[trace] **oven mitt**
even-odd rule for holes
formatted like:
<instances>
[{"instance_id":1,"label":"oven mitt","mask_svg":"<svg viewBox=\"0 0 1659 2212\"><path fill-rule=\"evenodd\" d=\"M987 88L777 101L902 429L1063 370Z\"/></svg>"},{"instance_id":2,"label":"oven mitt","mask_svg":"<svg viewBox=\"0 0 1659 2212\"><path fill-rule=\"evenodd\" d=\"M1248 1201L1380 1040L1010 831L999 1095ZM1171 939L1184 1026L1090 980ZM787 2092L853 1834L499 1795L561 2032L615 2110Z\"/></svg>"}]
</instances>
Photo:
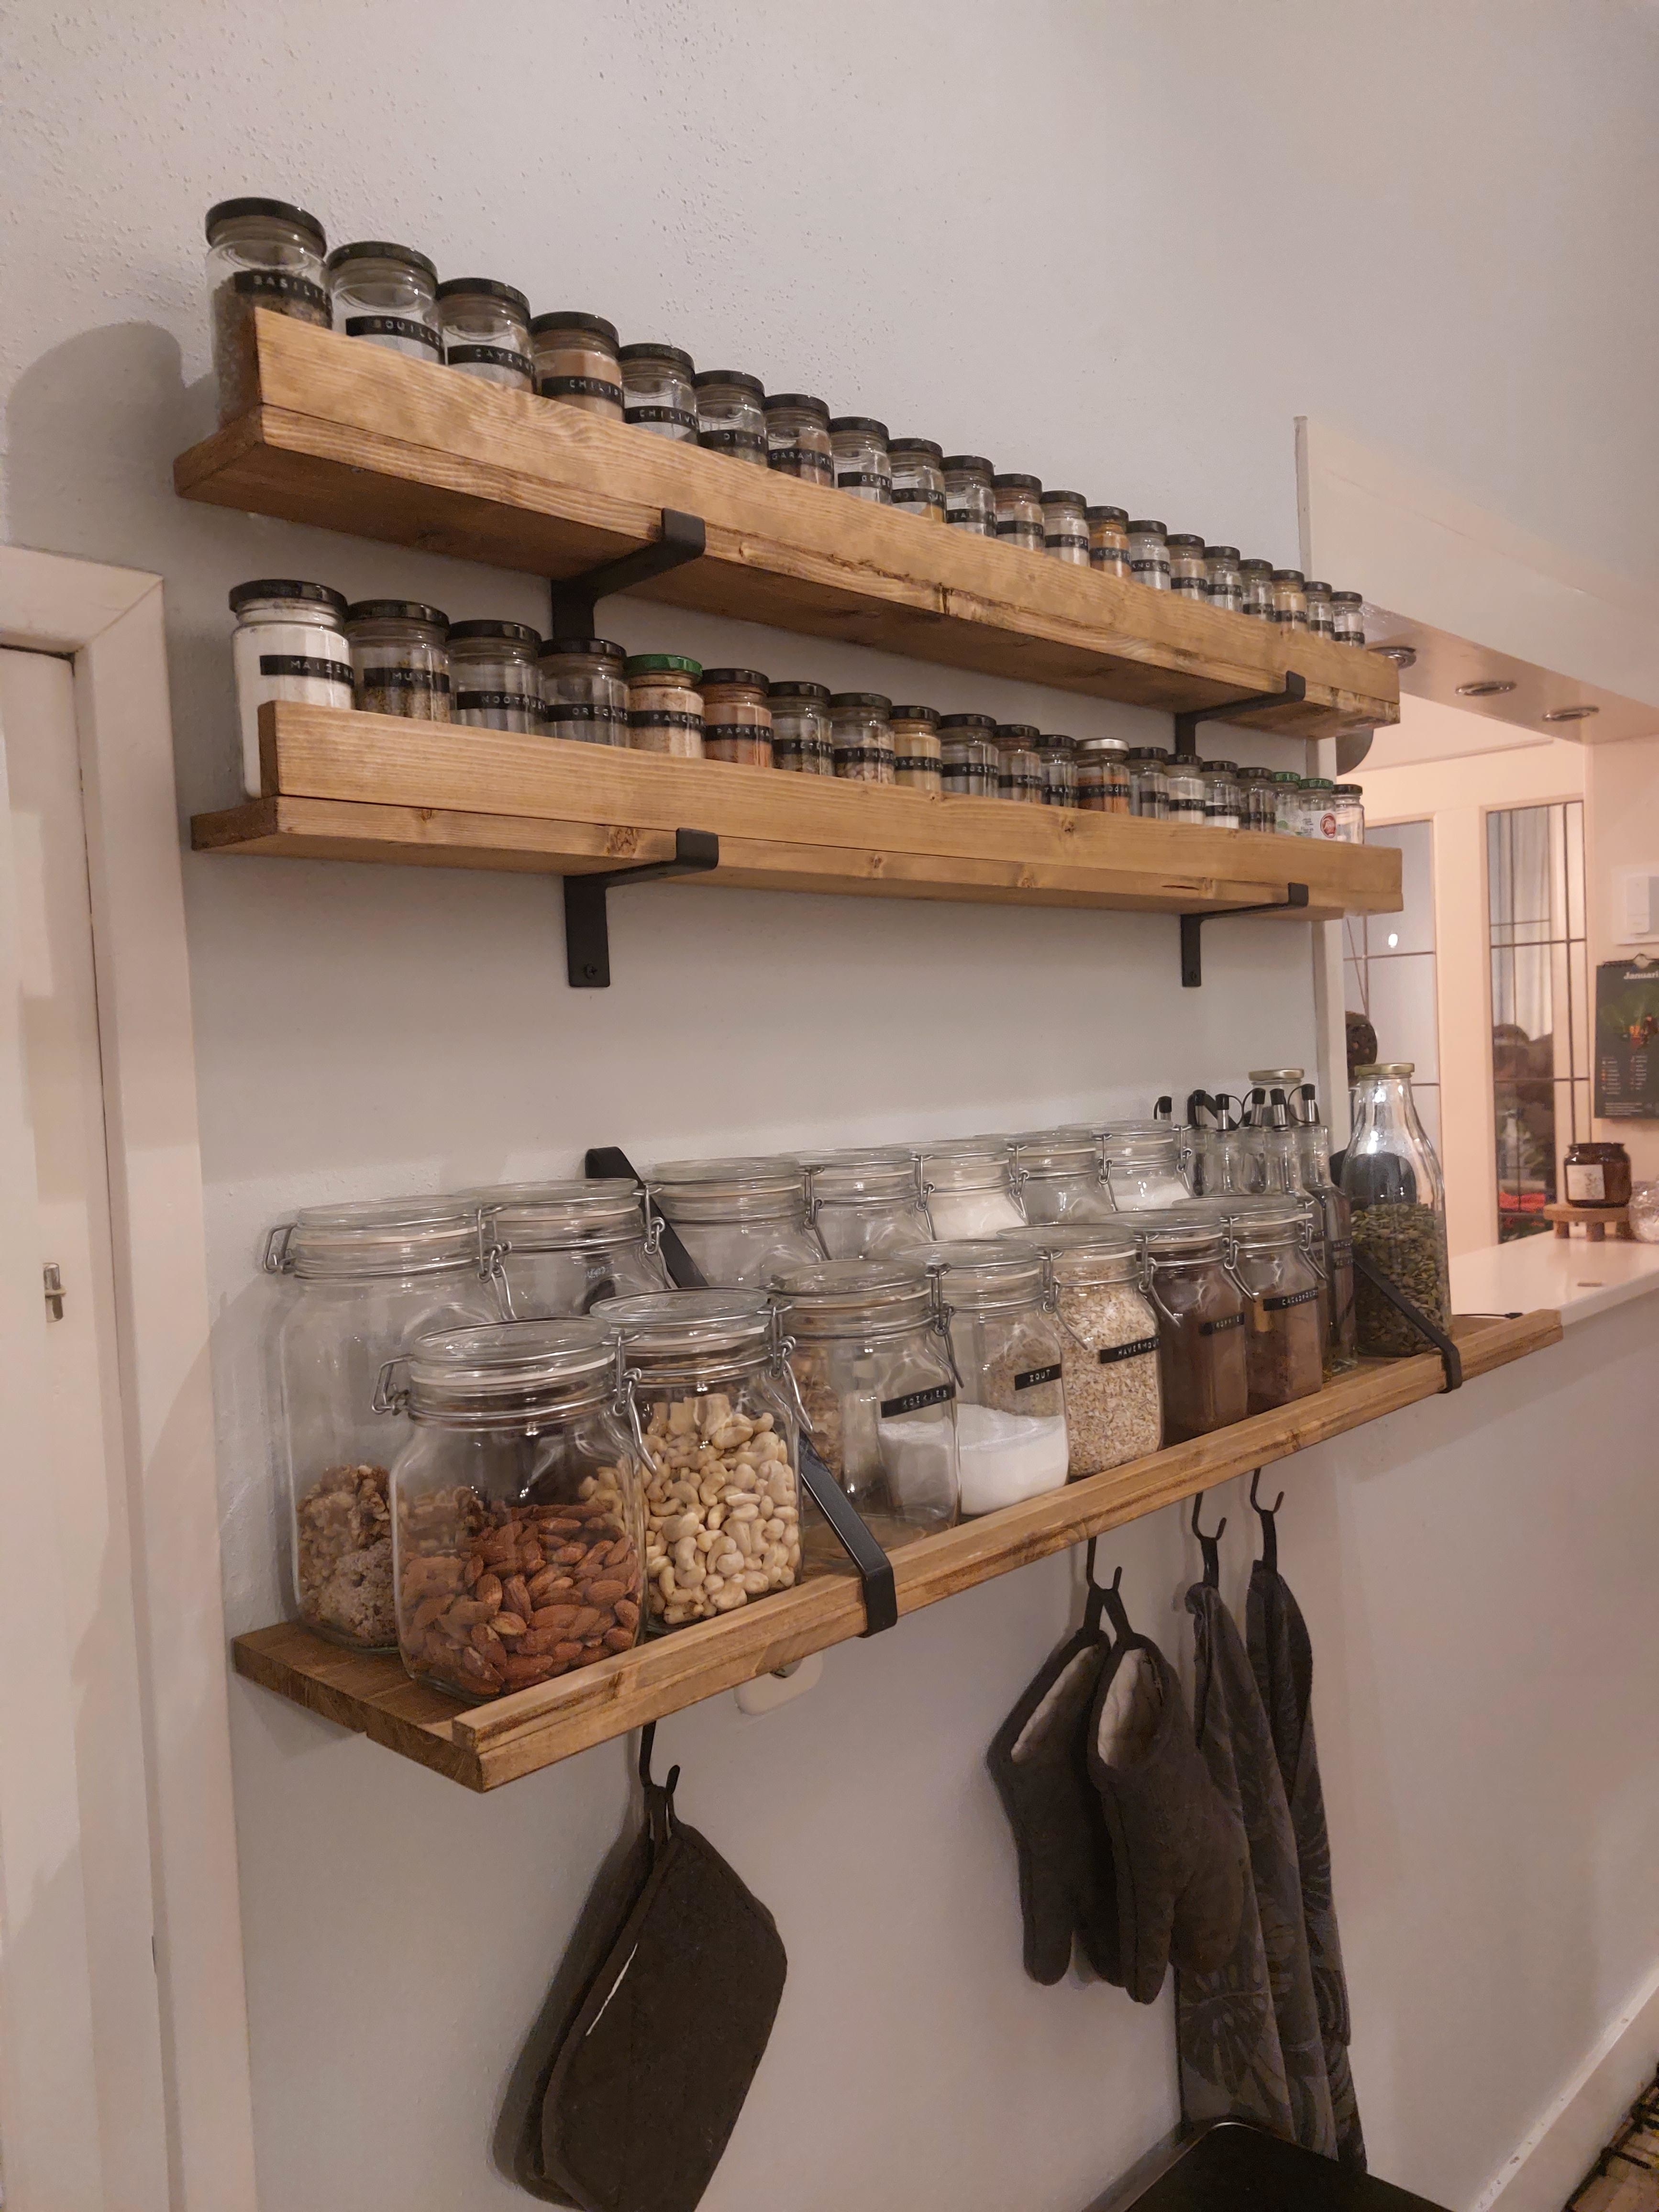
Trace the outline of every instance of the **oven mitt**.
<instances>
[{"instance_id":1,"label":"oven mitt","mask_svg":"<svg viewBox=\"0 0 1659 2212\"><path fill-rule=\"evenodd\" d=\"M1198 1750L1178 1679L1158 1646L1131 1631L1119 1605L1114 1612L1121 1631L1097 1689L1085 1737L1088 1770L1101 1801L1113 1847L1122 1985L1135 2002L1150 2004L1160 1992L1170 1960L1180 1968L1212 1972L1224 1963L1237 1942L1243 1902L1244 1840L1238 1822L1214 1787Z\"/></svg>"},{"instance_id":2,"label":"oven mitt","mask_svg":"<svg viewBox=\"0 0 1659 2212\"><path fill-rule=\"evenodd\" d=\"M1052 1655L1023 1694L992 1743L987 1760L1013 1832L1018 1867L1026 1972L1041 1984L1060 1982L1071 1962L1074 1935L1092 1969L1105 1980L1120 1984L1116 1905L1110 1844L1100 1801L1091 1783L1085 1756L1085 1734L1098 1680L1111 1649L1098 1630L1098 1609L1091 1600L1093 1620Z\"/></svg>"},{"instance_id":3,"label":"oven mitt","mask_svg":"<svg viewBox=\"0 0 1659 2212\"><path fill-rule=\"evenodd\" d=\"M535 2195L556 2195L581 2212L693 2212L717 2167L766 2048L787 1976L787 1954L772 1917L702 1836L676 1820L672 1803L678 1768L659 1786L649 1776L652 1729L646 1729L640 1763L646 1798L648 1872L553 2054L527 2121L519 2175Z\"/></svg>"}]
</instances>

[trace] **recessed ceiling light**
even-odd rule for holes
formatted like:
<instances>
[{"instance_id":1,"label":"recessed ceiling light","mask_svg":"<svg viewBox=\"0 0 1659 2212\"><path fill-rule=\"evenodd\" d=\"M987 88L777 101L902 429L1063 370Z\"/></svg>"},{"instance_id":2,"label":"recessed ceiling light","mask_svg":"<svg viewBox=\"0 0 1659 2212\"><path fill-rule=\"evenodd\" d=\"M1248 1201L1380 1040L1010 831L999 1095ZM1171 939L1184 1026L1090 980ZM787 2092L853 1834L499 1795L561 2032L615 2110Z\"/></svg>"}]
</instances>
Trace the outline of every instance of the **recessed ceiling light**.
<instances>
[{"instance_id":1,"label":"recessed ceiling light","mask_svg":"<svg viewBox=\"0 0 1659 2212\"><path fill-rule=\"evenodd\" d=\"M1418 656L1416 649L1406 644L1385 644L1374 645L1370 649L1389 660L1401 670L1409 669L1415 665Z\"/></svg>"},{"instance_id":2,"label":"recessed ceiling light","mask_svg":"<svg viewBox=\"0 0 1659 2212\"><path fill-rule=\"evenodd\" d=\"M1462 684L1456 686L1457 695L1463 697L1478 698L1511 693L1517 688L1512 681L1487 680Z\"/></svg>"},{"instance_id":3,"label":"recessed ceiling light","mask_svg":"<svg viewBox=\"0 0 1659 2212\"><path fill-rule=\"evenodd\" d=\"M1579 705L1547 711L1540 719L1550 723L1575 722L1595 716L1600 712L1599 708L1594 705Z\"/></svg>"}]
</instances>

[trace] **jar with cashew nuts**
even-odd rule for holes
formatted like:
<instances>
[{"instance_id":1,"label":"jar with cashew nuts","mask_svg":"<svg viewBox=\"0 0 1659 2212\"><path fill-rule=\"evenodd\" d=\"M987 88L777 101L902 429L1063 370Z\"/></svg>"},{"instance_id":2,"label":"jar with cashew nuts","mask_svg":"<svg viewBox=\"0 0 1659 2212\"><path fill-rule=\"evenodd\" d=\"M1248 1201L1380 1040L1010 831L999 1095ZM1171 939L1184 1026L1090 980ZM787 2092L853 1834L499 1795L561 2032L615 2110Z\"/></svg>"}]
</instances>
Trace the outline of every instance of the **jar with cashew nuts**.
<instances>
[{"instance_id":1,"label":"jar with cashew nuts","mask_svg":"<svg viewBox=\"0 0 1659 2212\"><path fill-rule=\"evenodd\" d=\"M574 1319L505 1323L427 1336L382 1371L375 1408L403 1415L408 1432L392 1467L393 1568L399 1650L410 1676L475 1701L539 1685L628 1651L639 1638L643 1610L644 1503L630 1403L618 1376L614 1345L598 1322Z\"/></svg>"},{"instance_id":2,"label":"jar with cashew nuts","mask_svg":"<svg viewBox=\"0 0 1659 2212\"><path fill-rule=\"evenodd\" d=\"M666 1631L732 1612L795 1584L802 1573L797 1425L781 1377L782 1356L768 1300L744 1291L676 1291L609 1301L599 1315L621 1346L623 1366L636 1396L645 1455L645 1556L648 1626Z\"/></svg>"}]
</instances>

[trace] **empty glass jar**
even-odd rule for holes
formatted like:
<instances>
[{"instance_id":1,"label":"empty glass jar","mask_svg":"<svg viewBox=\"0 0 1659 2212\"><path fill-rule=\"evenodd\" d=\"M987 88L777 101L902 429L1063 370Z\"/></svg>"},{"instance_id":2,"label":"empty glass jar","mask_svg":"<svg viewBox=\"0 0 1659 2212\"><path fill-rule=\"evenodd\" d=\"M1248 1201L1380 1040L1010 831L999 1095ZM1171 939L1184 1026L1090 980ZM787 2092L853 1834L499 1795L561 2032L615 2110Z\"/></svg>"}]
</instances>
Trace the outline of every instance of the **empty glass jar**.
<instances>
[{"instance_id":1,"label":"empty glass jar","mask_svg":"<svg viewBox=\"0 0 1659 2212\"><path fill-rule=\"evenodd\" d=\"M516 391L531 392L534 387L534 364L531 351L529 304L524 294L507 283L488 278L454 278L439 283L434 295L445 363L480 380Z\"/></svg>"},{"instance_id":2,"label":"empty glass jar","mask_svg":"<svg viewBox=\"0 0 1659 2212\"><path fill-rule=\"evenodd\" d=\"M624 394L618 355L618 335L615 325L604 318L578 311L558 311L534 317L530 325L538 393L601 417L619 422L624 419Z\"/></svg>"},{"instance_id":3,"label":"empty glass jar","mask_svg":"<svg viewBox=\"0 0 1659 2212\"><path fill-rule=\"evenodd\" d=\"M985 1238L1025 1223L1025 1214L1018 1199L1006 1139L997 1136L979 1136L954 1139L943 1139L924 1146L917 1152L922 1189L934 1238L947 1240Z\"/></svg>"},{"instance_id":4,"label":"empty glass jar","mask_svg":"<svg viewBox=\"0 0 1659 2212\"><path fill-rule=\"evenodd\" d=\"M933 1232L926 1211L916 1156L907 1147L881 1146L845 1149L801 1155L809 1179L809 1220L831 1260L888 1258L932 1240Z\"/></svg>"},{"instance_id":5,"label":"empty glass jar","mask_svg":"<svg viewBox=\"0 0 1659 2212\"><path fill-rule=\"evenodd\" d=\"M849 416L832 418L829 425L836 489L871 503L890 503L892 475L887 425L872 418Z\"/></svg>"},{"instance_id":6,"label":"empty glass jar","mask_svg":"<svg viewBox=\"0 0 1659 2212\"><path fill-rule=\"evenodd\" d=\"M1091 542L1086 503L1084 495L1071 490L1044 490L1041 496L1044 550L1052 556L1079 566L1090 566Z\"/></svg>"},{"instance_id":7,"label":"empty glass jar","mask_svg":"<svg viewBox=\"0 0 1659 2212\"><path fill-rule=\"evenodd\" d=\"M1329 639L1333 634L1332 589L1329 583L1310 580L1305 585L1305 593L1309 629L1312 633Z\"/></svg>"},{"instance_id":8,"label":"empty glass jar","mask_svg":"<svg viewBox=\"0 0 1659 2212\"><path fill-rule=\"evenodd\" d=\"M1115 506L1097 505L1086 507L1085 517L1089 531L1091 566L1097 571L1121 577L1130 575L1127 511Z\"/></svg>"},{"instance_id":9,"label":"empty glass jar","mask_svg":"<svg viewBox=\"0 0 1659 2212\"><path fill-rule=\"evenodd\" d=\"M1215 1222L1150 1217L1141 1234L1150 1297L1158 1316L1164 1440L1172 1445L1244 1419L1249 1407L1245 1336L1245 1296L1226 1267L1224 1232Z\"/></svg>"},{"instance_id":10,"label":"empty glass jar","mask_svg":"<svg viewBox=\"0 0 1659 2212\"><path fill-rule=\"evenodd\" d=\"M1062 1376L1068 1435L1070 1478L1079 1480L1154 1452L1162 1443L1162 1401L1158 1317L1146 1294L1138 1239L1131 1227L1063 1224L1007 1233L1008 1240L1027 1242L1047 1256L1061 1334Z\"/></svg>"},{"instance_id":11,"label":"empty glass jar","mask_svg":"<svg viewBox=\"0 0 1659 2212\"><path fill-rule=\"evenodd\" d=\"M505 621L479 620L452 624L447 635L451 680L451 720L464 726L522 734L542 734L544 727L538 657L541 641L538 632L526 625Z\"/></svg>"},{"instance_id":12,"label":"empty glass jar","mask_svg":"<svg viewBox=\"0 0 1659 2212\"><path fill-rule=\"evenodd\" d=\"M718 1159L689 1159L662 1163L648 1178L652 1200L675 1231L708 1285L720 1289L763 1287L775 1272L818 1261L826 1255L808 1220L807 1175L800 1162L789 1157L769 1156Z\"/></svg>"},{"instance_id":13,"label":"empty glass jar","mask_svg":"<svg viewBox=\"0 0 1659 2212\"><path fill-rule=\"evenodd\" d=\"M1332 592L1333 641L1363 647L1366 642L1363 623L1363 597L1359 592L1345 591Z\"/></svg>"},{"instance_id":14,"label":"empty glass jar","mask_svg":"<svg viewBox=\"0 0 1659 2212\"><path fill-rule=\"evenodd\" d=\"M354 705L353 672L343 621L348 609L343 596L324 585L298 580L252 580L232 589L228 604L238 622L233 638L233 662L237 691L243 784L248 796L259 796L263 788L258 720L259 706L277 700L348 710Z\"/></svg>"},{"instance_id":15,"label":"empty glass jar","mask_svg":"<svg viewBox=\"0 0 1659 2212\"><path fill-rule=\"evenodd\" d=\"M1085 811L1126 814L1130 811L1130 787L1127 748L1121 740L1102 737L1086 737L1077 740L1075 753L1078 805Z\"/></svg>"},{"instance_id":16,"label":"empty glass jar","mask_svg":"<svg viewBox=\"0 0 1659 2212\"><path fill-rule=\"evenodd\" d=\"M1204 603L1208 599L1208 570L1206 548L1201 537L1190 532L1170 533L1166 540L1170 567L1170 587L1172 593Z\"/></svg>"},{"instance_id":17,"label":"empty glass jar","mask_svg":"<svg viewBox=\"0 0 1659 2212\"><path fill-rule=\"evenodd\" d=\"M623 665L628 692L629 743L631 748L683 758L702 758L702 665L686 657L670 654L645 654L629 657Z\"/></svg>"},{"instance_id":18,"label":"empty glass jar","mask_svg":"<svg viewBox=\"0 0 1659 2212\"><path fill-rule=\"evenodd\" d=\"M964 1517L983 1514L1060 1487L1068 1480L1069 1456L1062 1378L1062 1335L1054 1313L1046 1262L1040 1252L1011 1243L945 1240L924 1248L915 1256L933 1279L960 1388L957 1422L961 1510Z\"/></svg>"},{"instance_id":19,"label":"empty glass jar","mask_svg":"<svg viewBox=\"0 0 1659 2212\"><path fill-rule=\"evenodd\" d=\"M1038 738L1037 750L1042 773L1042 795L1045 805L1074 809L1079 804L1077 762L1073 742L1068 735L1045 732Z\"/></svg>"},{"instance_id":20,"label":"empty glass jar","mask_svg":"<svg viewBox=\"0 0 1659 2212\"><path fill-rule=\"evenodd\" d=\"M336 248L326 259L333 321L346 334L407 358L434 363L441 361L443 350L436 309L436 271L433 262L413 248L383 241L358 241Z\"/></svg>"},{"instance_id":21,"label":"empty glass jar","mask_svg":"<svg viewBox=\"0 0 1659 2212\"><path fill-rule=\"evenodd\" d=\"M671 345L647 342L633 343L619 348L618 362L625 422L657 436L677 442L696 442L699 428L694 363L689 353Z\"/></svg>"},{"instance_id":22,"label":"empty glass jar","mask_svg":"<svg viewBox=\"0 0 1659 2212\"><path fill-rule=\"evenodd\" d=\"M1205 562L1208 599L1211 605L1230 611L1243 611L1243 580L1238 549L1231 546L1211 545L1205 547Z\"/></svg>"},{"instance_id":23,"label":"empty glass jar","mask_svg":"<svg viewBox=\"0 0 1659 2212\"><path fill-rule=\"evenodd\" d=\"M1109 1219L1115 1211L1104 1177L1099 1136L1085 1127L1066 1127L1016 1134L1007 1140L1016 1188L1027 1220L1033 1224Z\"/></svg>"},{"instance_id":24,"label":"empty glass jar","mask_svg":"<svg viewBox=\"0 0 1659 2212\"><path fill-rule=\"evenodd\" d=\"M824 402L809 394L772 394L763 402L769 466L775 471L826 487L833 486L835 477L834 457L831 450L829 409Z\"/></svg>"},{"instance_id":25,"label":"empty glass jar","mask_svg":"<svg viewBox=\"0 0 1659 2212\"><path fill-rule=\"evenodd\" d=\"M830 693L828 687L813 682L773 682L769 687L768 702L773 724L773 765L776 769L827 777L834 775L834 750L830 715Z\"/></svg>"},{"instance_id":26,"label":"empty glass jar","mask_svg":"<svg viewBox=\"0 0 1659 2212\"><path fill-rule=\"evenodd\" d=\"M991 479L995 514L995 535L1003 544L1040 552L1044 550L1044 525L1041 480L1034 476L1015 473L995 473Z\"/></svg>"},{"instance_id":27,"label":"empty glass jar","mask_svg":"<svg viewBox=\"0 0 1659 2212\"><path fill-rule=\"evenodd\" d=\"M1127 525L1130 572L1133 580L1149 587L1166 591L1171 586L1166 526L1158 520L1131 520Z\"/></svg>"},{"instance_id":28,"label":"empty glass jar","mask_svg":"<svg viewBox=\"0 0 1659 2212\"><path fill-rule=\"evenodd\" d=\"M1336 823L1335 836L1338 841L1362 844L1365 840L1364 794L1363 784L1338 782L1333 787L1333 809Z\"/></svg>"},{"instance_id":29,"label":"empty glass jar","mask_svg":"<svg viewBox=\"0 0 1659 2212\"><path fill-rule=\"evenodd\" d=\"M1121 1212L1160 1208L1185 1200L1192 1194L1180 1171L1180 1133L1168 1121L1123 1121L1107 1126L1100 1133L1108 1186L1115 1207Z\"/></svg>"},{"instance_id":30,"label":"empty glass jar","mask_svg":"<svg viewBox=\"0 0 1659 2212\"><path fill-rule=\"evenodd\" d=\"M998 795L1005 800L1039 805L1044 803L1043 767L1039 750L1041 733L1034 725L1000 725L995 726L994 739L999 758Z\"/></svg>"},{"instance_id":31,"label":"empty glass jar","mask_svg":"<svg viewBox=\"0 0 1659 2212\"><path fill-rule=\"evenodd\" d=\"M258 402L253 315L260 308L328 330L332 317L326 284L325 233L318 219L299 208L271 198L244 198L223 201L208 210L206 274L211 303L212 353L221 423L230 422Z\"/></svg>"},{"instance_id":32,"label":"empty glass jar","mask_svg":"<svg viewBox=\"0 0 1659 2212\"><path fill-rule=\"evenodd\" d=\"M763 405L764 393L761 380L734 369L698 372L694 380L698 421L698 441L703 447L758 466L769 466L769 443Z\"/></svg>"},{"instance_id":33,"label":"empty glass jar","mask_svg":"<svg viewBox=\"0 0 1659 2212\"><path fill-rule=\"evenodd\" d=\"M451 684L447 644L449 621L442 611L422 604L386 599L355 603L347 609L346 620L354 675L355 702L359 709L416 720L448 723L451 718Z\"/></svg>"},{"instance_id":34,"label":"empty glass jar","mask_svg":"<svg viewBox=\"0 0 1659 2212\"><path fill-rule=\"evenodd\" d=\"M890 441L891 504L928 522L944 525L945 519L945 493L942 450L938 444L922 438L904 438Z\"/></svg>"},{"instance_id":35,"label":"empty glass jar","mask_svg":"<svg viewBox=\"0 0 1659 2212\"><path fill-rule=\"evenodd\" d=\"M521 1321L586 1315L607 1299L672 1287L645 1212L643 1188L629 1178L605 1178L497 1186L463 1193L460 1199L478 1212L483 1242L503 1315Z\"/></svg>"},{"instance_id":36,"label":"empty glass jar","mask_svg":"<svg viewBox=\"0 0 1659 2212\"><path fill-rule=\"evenodd\" d=\"M733 763L769 768L772 763L772 726L767 678L759 672L742 669L704 669L701 680L703 719L702 740L704 757Z\"/></svg>"},{"instance_id":37,"label":"empty glass jar","mask_svg":"<svg viewBox=\"0 0 1659 2212\"><path fill-rule=\"evenodd\" d=\"M946 497L945 519L948 525L992 538L997 534L992 463L982 457L966 454L945 457L942 463Z\"/></svg>"},{"instance_id":38,"label":"empty glass jar","mask_svg":"<svg viewBox=\"0 0 1659 2212\"><path fill-rule=\"evenodd\" d=\"M1170 754L1158 748L1139 747L1129 749L1127 757L1130 801L1129 811L1138 817L1164 819L1167 814L1165 771L1170 765Z\"/></svg>"},{"instance_id":39,"label":"empty glass jar","mask_svg":"<svg viewBox=\"0 0 1659 2212\"><path fill-rule=\"evenodd\" d=\"M891 785L895 779L895 749L890 723L892 702L881 694L854 692L831 696L830 705L835 775L841 779Z\"/></svg>"},{"instance_id":40,"label":"empty glass jar","mask_svg":"<svg viewBox=\"0 0 1659 2212\"><path fill-rule=\"evenodd\" d=\"M1370 1261L1415 1306L1443 1331L1451 1327L1444 1189L1439 1163L1417 1113L1411 1087L1413 1062L1364 1065L1354 1071L1354 1120L1343 1164L1341 1188L1351 1206L1354 1251ZM1406 1357L1429 1349L1425 1339L1358 1271L1355 1282L1358 1348L1362 1356Z\"/></svg>"},{"instance_id":41,"label":"empty glass jar","mask_svg":"<svg viewBox=\"0 0 1659 2212\"><path fill-rule=\"evenodd\" d=\"M943 716L939 726L943 786L947 795L996 797L1000 759L994 739L996 724L992 717L975 714Z\"/></svg>"},{"instance_id":42,"label":"empty glass jar","mask_svg":"<svg viewBox=\"0 0 1659 2212\"><path fill-rule=\"evenodd\" d=\"M629 688L624 676L626 656L621 645L599 639L550 639L543 645L538 661L545 734L554 738L625 747L629 743Z\"/></svg>"},{"instance_id":43,"label":"empty glass jar","mask_svg":"<svg viewBox=\"0 0 1659 2212\"><path fill-rule=\"evenodd\" d=\"M896 785L936 793L943 791L939 713L924 704L895 704L891 710L890 728L894 749L894 774Z\"/></svg>"}]
</instances>

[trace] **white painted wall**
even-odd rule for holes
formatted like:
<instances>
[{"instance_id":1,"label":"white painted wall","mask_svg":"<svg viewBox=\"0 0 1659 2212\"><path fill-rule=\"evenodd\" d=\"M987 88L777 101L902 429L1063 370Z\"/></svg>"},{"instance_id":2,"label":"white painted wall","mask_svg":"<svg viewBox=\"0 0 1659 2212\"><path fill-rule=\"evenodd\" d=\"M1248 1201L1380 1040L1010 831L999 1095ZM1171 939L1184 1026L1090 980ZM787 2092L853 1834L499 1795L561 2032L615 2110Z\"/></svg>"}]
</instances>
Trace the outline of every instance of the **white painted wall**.
<instances>
[{"instance_id":1,"label":"white painted wall","mask_svg":"<svg viewBox=\"0 0 1659 2212\"><path fill-rule=\"evenodd\" d=\"M1311 411L1468 482L1489 509L1638 577L1653 573L1650 519L1626 494L1656 458L1648 258L1655 27L1643 10L1527 0L1498 15L1399 0L1385 16L1295 1L884 6L498 0L469 12L384 0L250 12L113 3L15 9L0 36L9 98L6 530L15 540L139 563L167 577L184 810L234 795L226 589L272 571L434 599L455 615L544 613L531 581L175 502L170 458L210 423L199 221L216 197L270 190L314 206L335 238L386 234L690 349L1285 561L1297 544L1291 421ZM1207 988L1181 994L1170 921L646 889L617 900L611 993L567 994L555 886L534 881L203 859L189 865L233 1625L271 1615L273 1519L247 1359L258 1232L304 1200L568 1168L587 1142L617 1138L643 1155L1036 1122L1312 1056L1309 939L1297 928L1242 924L1206 933ZM1632 1753L1654 1658L1634 1575L1651 1496L1628 1471L1652 1422L1638 1322L1614 1316L1547 1361L1323 1452L1295 1478L1285 1558L1310 1616L1357 2017L1356 2067L1379 2169L1455 2203L1496 2167L1659 1953L1641 1833L1653 1818L1651 1767ZM1021 1978L1012 1856L981 1761L993 1729L1066 1620L1068 1568L1051 1562L846 1651L800 1705L748 1723L726 1702L667 1726L685 1802L779 1915L793 1965L775 2041L708 2206L842 2203L1079 2206L1174 2119L1170 2023L1097 1988L1037 1991ZM485 2149L502 2074L625 1802L620 1745L481 1802L239 1686L236 1745L262 2185L266 2208L506 2203ZM1158 718L621 602L606 618L617 637L1085 730L1162 733ZM1138 1613L1179 1646L1182 1537L1166 1515L1118 1547ZM1569 1451L1594 1413L1612 1438L1602 1466Z\"/></svg>"}]
</instances>

